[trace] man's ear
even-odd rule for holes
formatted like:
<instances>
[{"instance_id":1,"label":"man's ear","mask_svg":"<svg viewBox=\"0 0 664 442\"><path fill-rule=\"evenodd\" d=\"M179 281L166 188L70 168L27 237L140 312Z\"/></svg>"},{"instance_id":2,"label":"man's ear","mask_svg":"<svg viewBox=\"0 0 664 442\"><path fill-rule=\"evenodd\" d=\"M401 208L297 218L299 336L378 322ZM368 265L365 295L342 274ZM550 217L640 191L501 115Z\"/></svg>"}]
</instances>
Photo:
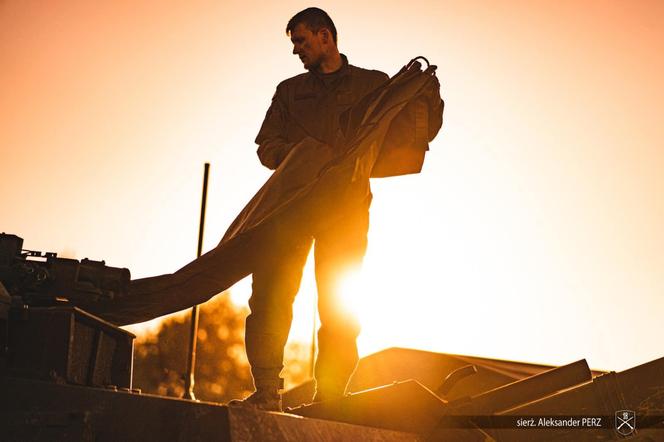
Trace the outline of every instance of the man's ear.
<instances>
[{"instance_id":1,"label":"man's ear","mask_svg":"<svg viewBox=\"0 0 664 442\"><path fill-rule=\"evenodd\" d=\"M320 30L322 39L322 43L326 44L329 42L330 38L330 33L328 29L324 28L323 28Z\"/></svg>"}]
</instances>

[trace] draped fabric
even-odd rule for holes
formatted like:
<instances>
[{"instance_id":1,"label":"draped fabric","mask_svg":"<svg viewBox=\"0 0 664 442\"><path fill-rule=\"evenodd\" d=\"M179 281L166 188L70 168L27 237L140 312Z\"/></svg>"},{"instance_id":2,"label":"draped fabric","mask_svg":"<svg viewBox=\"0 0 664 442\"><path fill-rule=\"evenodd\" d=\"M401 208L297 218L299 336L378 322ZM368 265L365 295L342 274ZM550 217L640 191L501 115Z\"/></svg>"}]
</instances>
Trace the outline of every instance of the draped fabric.
<instances>
[{"instance_id":1,"label":"draped fabric","mask_svg":"<svg viewBox=\"0 0 664 442\"><path fill-rule=\"evenodd\" d=\"M419 62L411 61L402 70L355 105L341 119L337 143L342 145L333 147L311 138L306 138L296 145L266 182L235 219L215 248L173 273L131 281L129 293L124 297L80 306L108 321L120 325L142 322L202 303L249 275L263 258L277 256L289 239L304 232L312 234L336 221L355 205L365 204L370 194L369 179L382 151L410 149L414 151L428 149L427 143L436 135L442 122L442 101L439 94L439 84L432 66L423 71ZM409 173L419 172L424 153L417 153L420 165ZM426 107L423 145L422 103ZM395 157L384 153L382 158Z\"/></svg>"}]
</instances>

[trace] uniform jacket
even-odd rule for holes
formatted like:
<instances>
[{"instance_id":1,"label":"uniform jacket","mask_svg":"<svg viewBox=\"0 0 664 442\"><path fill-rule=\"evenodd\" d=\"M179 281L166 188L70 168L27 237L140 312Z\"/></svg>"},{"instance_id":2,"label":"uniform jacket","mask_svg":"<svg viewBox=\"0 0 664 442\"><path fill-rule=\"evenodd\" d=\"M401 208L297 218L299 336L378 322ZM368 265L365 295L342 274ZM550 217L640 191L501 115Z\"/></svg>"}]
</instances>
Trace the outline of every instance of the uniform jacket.
<instances>
[{"instance_id":1,"label":"uniform jacket","mask_svg":"<svg viewBox=\"0 0 664 442\"><path fill-rule=\"evenodd\" d=\"M285 80L278 85L270 106L256 140L259 145L257 153L262 164L271 169L276 169L295 145L308 136L341 150L339 134L339 117L354 104L390 78L385 73L375 70L369 70L350 65L345 55L341 54L342 66L337 72L329 74L310 72L304 73Z\"/></svg>"}]
</instances>

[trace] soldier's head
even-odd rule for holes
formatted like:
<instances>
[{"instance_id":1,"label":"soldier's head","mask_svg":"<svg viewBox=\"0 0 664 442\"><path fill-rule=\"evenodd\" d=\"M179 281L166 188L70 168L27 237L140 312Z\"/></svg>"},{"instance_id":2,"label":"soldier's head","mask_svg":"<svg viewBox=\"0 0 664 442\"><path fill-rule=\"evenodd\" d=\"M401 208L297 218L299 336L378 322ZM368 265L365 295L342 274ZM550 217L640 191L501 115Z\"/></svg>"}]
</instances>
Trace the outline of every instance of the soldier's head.
<instances>
[{"instance_id":1,"label":"soldier's head","mask_svg":"<svg viewBox=\"0 0 664 442\"><path fill-rule=\"evenodd\" d=\"M338 53L337 44L337 31L333 22L327 13L321 9L314 7L310 7L298 13L289 20L286 28L286 32L290 37L293 44L293 54L298 55L307 70L316 70L324 60Z\"/></svg>"}]
</instances>

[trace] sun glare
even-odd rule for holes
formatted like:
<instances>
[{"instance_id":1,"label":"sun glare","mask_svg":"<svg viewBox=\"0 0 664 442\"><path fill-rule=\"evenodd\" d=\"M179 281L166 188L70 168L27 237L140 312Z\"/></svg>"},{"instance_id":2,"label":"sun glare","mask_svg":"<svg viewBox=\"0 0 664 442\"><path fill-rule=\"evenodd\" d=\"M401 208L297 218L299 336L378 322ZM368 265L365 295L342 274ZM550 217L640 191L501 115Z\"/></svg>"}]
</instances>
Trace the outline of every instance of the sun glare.
<instances>
[{"instance_id":1,"label":"sun glare","mask_svg":"<svg viewBox=\"0 0 664 442\"><path fill-rule=\"evenodd\" d=\"M366 301L366 294L368 290L367 282L360 268L355 268L347 271L339 277L338 286L338 292L340 295L340 300L349 313L355 315L362 321L362 315L369 311L369 306L365 305Z\"/></svg>"}]
</instances>

